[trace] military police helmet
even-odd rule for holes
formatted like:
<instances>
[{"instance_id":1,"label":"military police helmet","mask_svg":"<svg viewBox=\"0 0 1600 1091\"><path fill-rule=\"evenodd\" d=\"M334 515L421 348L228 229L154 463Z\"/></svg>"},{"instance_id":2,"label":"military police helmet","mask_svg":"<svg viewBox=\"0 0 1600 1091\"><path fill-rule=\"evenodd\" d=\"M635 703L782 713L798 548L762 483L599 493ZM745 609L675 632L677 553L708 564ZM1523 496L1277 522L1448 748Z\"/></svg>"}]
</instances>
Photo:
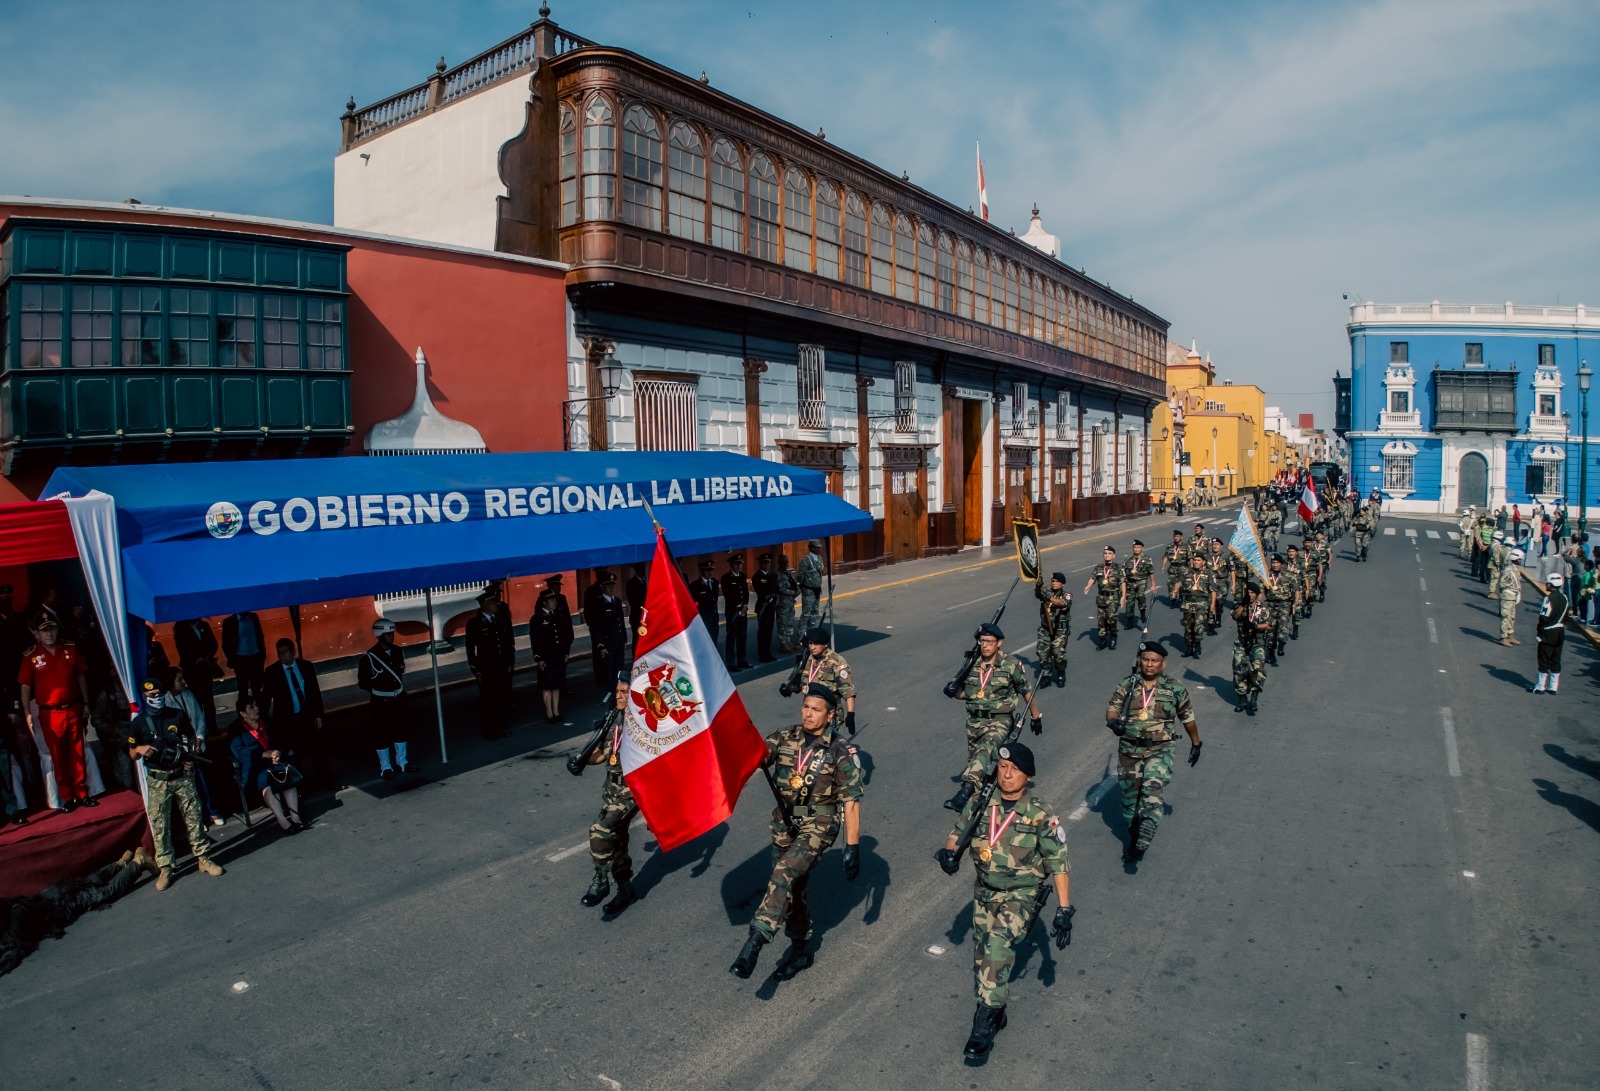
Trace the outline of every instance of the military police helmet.
<instances>
[{"instance_id":1,"label":"military police helmet","mask_svg":"<svg viewBox=\"0 0 1600 1091\"><path fill-rule=\"evenodd\" d=\"M393 634L396 630L396 625L393 620L386 618L378 618L372 624L371 629L372 635L376 637L386 634Z\"/></svg>"}]
</instances>

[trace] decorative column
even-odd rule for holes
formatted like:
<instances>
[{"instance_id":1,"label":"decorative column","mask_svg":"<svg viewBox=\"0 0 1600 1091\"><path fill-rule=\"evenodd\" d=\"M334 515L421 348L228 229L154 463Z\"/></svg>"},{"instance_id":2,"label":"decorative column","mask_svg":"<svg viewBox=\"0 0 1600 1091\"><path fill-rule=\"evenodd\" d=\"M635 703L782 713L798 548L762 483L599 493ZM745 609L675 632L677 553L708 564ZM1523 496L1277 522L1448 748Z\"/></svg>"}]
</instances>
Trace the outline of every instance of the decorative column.
<instances>
[{"instance_id":1,"label":"decorative column","mask_svg":"<svg viewBox=\"0 0 1600 1091\"><path fill-rule=\"evenodd\" d=\"M869 390L874 384L874 378L857 374L855 378L856 392L858 476L859 486L859 508L870 513L870 475L871 441L869 415Z\"/></svg>"},{"instance_id":2,"label":"decorative column","mask_svg":"<svg viewBox=\"0 0 1600 1091\"><path fill-rule=\"evenodd\" d=\"M743 362L745 381L745 416L747 453L750 457L762 458L763 440L761 420L760 376L769 370L766 361L747 357Z\"/></svg>"}]
</instances>

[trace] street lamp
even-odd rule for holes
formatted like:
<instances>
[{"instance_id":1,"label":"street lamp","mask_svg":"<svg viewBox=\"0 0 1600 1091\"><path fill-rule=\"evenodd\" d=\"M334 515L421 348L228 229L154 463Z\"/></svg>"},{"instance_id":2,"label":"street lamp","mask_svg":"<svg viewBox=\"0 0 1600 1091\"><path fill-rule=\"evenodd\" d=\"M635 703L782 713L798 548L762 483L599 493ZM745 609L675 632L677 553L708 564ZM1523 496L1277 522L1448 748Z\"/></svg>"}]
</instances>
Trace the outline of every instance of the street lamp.
<instances>
[{"instance_id":1,"label":"street lamp","mask_svg":"<svg viewBox=\"0 0 1600 1091\"><path fill-rule=\"evenodd\" d=\"M1211 487L1213 495L1215 495L1218 475L1217 474L1217 441L1219 433L1218 429L1214 427L1211 431L1213 442L1213 457L1211 469Z\"/></svg>"},{"instance_id":2,"label":"street lamp","mask_svg":"<svg viewBox=\"0 0 1600 1091\"><path fill-rule=\"evenodd\" d=\"M1580 394L1580 421L1581 419L1579 502L1579 535L1586 535L1587 485L1586 479L1587 465L1587 396L1592 378L1592 372L1584 359L1577 373L1577 378Z\"/></svg>"},{"instance_id":3,"label":"street lamp","mask_svg":"<svg viewBox=\"0 0 1600 1091\"><path fill-rule=\"evenodd\" d=\"M597 368L597 375L603 391L602 395L563 401L562 408L564 449L571 450L571 433L574 416L573 407L598 402L607 402L619 392L624 370L612 353L606 352ZM592 426L590 432L590 447L595 450L593 432Z\"/></svg>"}]
</instances>

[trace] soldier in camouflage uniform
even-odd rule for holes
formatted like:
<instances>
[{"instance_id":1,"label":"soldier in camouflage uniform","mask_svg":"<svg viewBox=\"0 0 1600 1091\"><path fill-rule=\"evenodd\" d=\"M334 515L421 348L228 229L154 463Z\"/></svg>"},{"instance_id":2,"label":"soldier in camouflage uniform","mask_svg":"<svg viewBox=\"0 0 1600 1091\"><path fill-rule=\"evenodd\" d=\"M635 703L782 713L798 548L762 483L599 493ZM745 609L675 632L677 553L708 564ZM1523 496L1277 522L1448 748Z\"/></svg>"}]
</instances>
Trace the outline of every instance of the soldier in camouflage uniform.
<instances>
[{"instance_id":1,"label":"soldier in camouflage uniform","mask_svg":"<svg viewBox=\"0 0 1600 1091\"><path fill-rule=\"evenodd\" d=\"M1295 590L1298 608L1292 615L1291 639L1297 639L1299 618L1309 618L1312 612L1311 595L1311 576L1303 556L1297 546L1291 544L1286 551L1285 571Z\"/></svg>"},{"instance_id":2,"label":"soldier in camouflage uniform","mask_svg":"<svg viewBox=\"0 0 1600 1091\"><path fill-rule=\"evenodd\" d=\"M1189 549L1183 538L1182 530L1174 529L1172 542L1167 548L1163 557L1162 566L1166 576L1169 605L1177 606L1177 586L1189 566Z\"/></svg>"},{"instance_id":3,"label":"soldier in camouflage uniform","mask_svg":"<svg viewBox=\"0 0 1600 1091\"><path fill-rule=\"evenodd\" d=\"M1297 607L1297 597L1292 579L1285 568L1286 562L1282 553L1274 553L1269 562L1269 573L1263 589L1263 597L1271 615L1272 623L1267 649L1267 662L1276 667L1278 658L1285 654L1287 641L1290 637L1291 616Z\"/></svg>"},{"instance_id":4,"label":"soldier in camouflage uniform","mask_svg":"<svg viewBox=\"0 0 1600 1091\"><path fill-rule=\"evenodd\" d=\"M1146 640L1140 644L1137 671L1119 683L1106 710L1107 727L1118 737L1118 775L1124 816L1129 825L1129 841L1123 859L1131 868L1140 861L1154 836L1163 813L1162 791L1172 777L1173 755L1179 724L1191 743L1188 761L1191 767L1199 760L1201 749L1197 721L1184 685L1164 675L1166 652L1160 643Z\"/></svg>"},{"instance_id":5,"label":"soldier in camouflage uniform","mask_svg":"<svg viewBox=\"0 0 1600 1091\"><path fill-rule=\"evenodd\" d=\"M1241 702L1235 709L1254 717L1258 710L1258 700L1265 683L1267 646L1272 637L1273 621L1270 610L1265 603L1261 586L1249 581L1239 604L1232 610L1232 616L1238 627L1238 636L1233 651L1233 674L1235 690Z\"/></svg>"},{"instance_id":6,"label":"soldier in camouflage uniform","mask_svg":"<svg viewBox=\"0 0 1600 1091\"><path fill-rule=\"evenodd\" d=\"M1204 533L1204 523L1196 523L1188 544L1191 554L1198 552L1203 553L1207 545L1207 539Z\"/></svg>"},{"instance_id":7,"label":"soldier in camouflage uniform","mask_svg":"<svg viewBox=\"0 0 1600 1091\"><path fill-rule=\"evenodd\" d=\"M1505 545L1505 531L1495 530L1488 546L1487 575L1488 589L1485 596L1493 598L1498 596L1497 588L1501 571L1504 569L1507 552Z\"/></svg>"},{"instance_id":8,"label":"soldier in camouflage uniform","mask_svg":"<svg viewBox=\"0 0 1600 1091\"><path fill-rule=\"evenodd\" d=\"M1074 910L1070 905L1066 838L1059 819L1046 803L1026 791L1036 770L1032 750L1016 742L1000 749L995 796L979 816L968 850L974 866L973 947L977 1003L972 1032L963 1051L967 1058L977 1060L989 1054L996 1033L1006 1025L1005 1007L1016 954L1054 888L1059 903L1051 928L1058 949L1070 944ZM958 844L981 799L966 805L938 860L950 875L959 870Z\"/></svg>"},{"instance_id":9,"label":"soldier in camouflage uniform","mask_svg":"<svg viewBox=\"0 0 1600 1091\"><path fill-rule=\"evenodd\" d=\"M1072 596L1065 588L1065 574L1057 571L1051 577L1048 591L1040 584L1035 585L1035 594L1040 603L1040 619L1036 645L1040 675L1039 689L1055 686L1064 687L1067 662L1067 643L1071 629L1070 619Z\"/></svg>"},{"instance_id":10,"label":"soldier in camouflage uniform","mask_svg":"<svg viewBox=\"0 0 1600 1091\"><path fill-rule=\"evenodd\" d=\"M795 608L799 593L799 587L794 570L790 567L787 554L779 552L777 556L778 568L775 577L778 600L777 621L779 650L788 654L797 651L798 646Z\"/></svg>"},{"instance_id":11,"label":"soldier in camouflage uniform","mask_svg":"<svg viewBox=\"0 0 1600 1091\"><path fill-rule=\"evenodd\" d=\"M1137 625L1148 632L1147 610L1149 597L1154 593L1154 563L1144 551L1144 543L1136 538L1132 545L1132 554L1124 564L1124 584L1127 614L1127 628L1135 628L1135 608L1137 608Z\"/></svg>"},{"instance_id":12,"label":"soldier in camouflage uniform","mask_svg":"<svg viewBox=\"0 0 1600 1091\"><path fill-rule=\"evenodd\" d=\"M1363 505L1354 515L1352 524L1355 537L1355 561L1366 561L1374 525L1372 514L1367 506Z\"/></svg>"},{"instance_id":13,"label":"soldier in camouflage uniform","mask_svg":"<svg viewBox=\"0 0 1600 1091\"><path fill-rule=\"evenodd\" d=\"M1042 732L1042 719L1036 708L1025 669L1018 659L1002 651L1003 632L994 623L985 623L977 633L979 655L955 691L965 702L968 758L958 790L943 806L960 812L994 766L996 749L1010 732L1019 701L1025 701L1034 735Z\"/></svg>"},{"instance_id":14,"label":"soldier in camouflage uniform","mask_svg":"<svg viewBox=\"0 0 1600 1091\"><path fill-rule=\"evenodd\" d=\"M1317 598L1318 603L1325 601L1325 596L1330 564L1333 554L1328 535L1323 532L1319 532L1309 552L1309 559L1314 569Z\"/></svg>"},{"instance_id":15,"label":"soldier in camouflage uniform","mask_svg":"<svg viewBox=\"0 0 1600 1091\"><path fill-rule=\"evenodd\" d=\"M859 873L860 802L863 796L862 779L854 748L831 729L838 696L829 686L812 683L806 691L799 724L766 737L766 764L783 804L773 810L771 825L773 872L750 927L749 937L729 971L742 979L752 975L762 946L774 939L781 924L792 945L773 973L780 980L787 980L811 965L815 957L810 947L812 932L807 899L808 880L813 867L844 830L843 872L847 881L854 881Z\"/></svg>"},{"instance_id":16,"label":"soldier in camouflage uniform","mask_svg":"<svg viewBox=\"0 0 1600 1091\"><path fill-rule=\"evenodd\" d=\"M825 572L821 541L814 539L808 542L808 551L799 564L796 578L799 586L801 601L800 632L808 632L817 626L820 620L822 585Z\"/></svg>"},{"instance_id":17,"label":"soldier in camouflage uniform","mask_svg":"<svg viewBox=\"0 0 1600 1091\"><path fill-rule=\"evenodd\" d=\"M780 686L780 694L786 697L807 693L810 685L819 684L826 686L836 694L834 727L843 726L852 737L857 731L855 715L856 691L852 681L850 667L843 657L831 648L827 630L819 626L810 630L805 637L807 646L806 653L798 658L790 675Z\"/></svg>"},{"instance_id":18,"label":"soldier in camouflage uniform","mask_svg":"<svg viewBox=\"0 0 1600 1091\"><path fill-rule=\"evenodd\" d=\"M1283 521L1283 512L1276 502L1272 502L1267 507L1263 514L1261 527L1263 540L1263 548L1270 553L1276 551Z\"/></svg>"},{"instance_id":19,"label":"soldier in camouflage uniform","mask_svg":"<svg viewBox=\"0 0 1600 1091\"><path fill-rule=\"evenodd\" d=\"M1092 571L1084 589L1085 595L1091 590L1096 591L1097 629L1102 649L1115 648L1117 637L1117 616L1126 598L1124 571L1116 564L1116 550L1109 545L1104 548L1102 566Z\"/></svg>"},{"instance_id":20,"label":"soldier in camouflage uniform","mask_svg":"<svg viewBox=\"0 0 1600 1091\"><path fill-rule=\"evenodd\" d=\"M1521 598L1521 576L1520 567L1525 556L1521 549L1513 549L1508 552L1507 563L1501 571L1497 587L1500 611L1500 643L1506 647L1521 644L1515 635L1515 621L1517 608Z\"/></svg>"},{"instance_id":21,"label":"soldier in camouflage uniform","mask_svg":"<svg viewBox=\"0 0 1600 1091\"><path fill-rule=\"evenodd\" d=\"M185 711L165 706L165 689L159 680L150 677L141 684L143 709L129 721L125 742L132 760L144 759L147 797L147 815L151 826L157 869L156 890L163 891L170 886L175 859L170 822L170 803L176 799L181 812L191 850L195 854L197 871L219 877L225 870L208 858L211 845L206 835L194 775L195 765L192 755L201 748Z\"/></svg>"},{"instance_id":22,"label":"soldier in camouflage uniform","mask_svg":"<svg viewBox=\"0 0 1600 1091\"><path fill-rule=\"evenodd\" d=\"M1472 552L1474 533L1476 522L1475 508L1469 506L1460 519L1458 527L1459 531L1458 554L1461 559L1470 559Z\"/></svg>"},{"instance_id":23,"label":"soldier in camouflage uniform","mask_svg":"<svg viewBox=\"0 0 1600 1091\"><path fill-rule=\"evenodd\" d=\"M1224 552L1224 544L1220 538L1211 538L1210 551L1206 558L1206 569L1212 580L1214 594L1211 607L1206 616L1206 630L1209 636L1219 634L1224 597L1232 592L1233 568L1230 554Z\"/></svg>"},{"instance_id":24,"label":"soldier in camouflage uniform","mask_svg":"<svg viewBox=\"0 0 1600 1091\"><path fill-rule=\"evenodd\" d=\"M1182 581L1179 589L1185 644L1184 657L1201 657L1203 625L1216 603L1216 591L1204 557L1196 553L1191 555L1191 568Z\"/></svg>"},{"instance_id":25,"label":"soldier in camouflage uniform","mask_svg":"<svg viewBox=\"0 0 1600 1091\"><path fill-rule=\"evenodd\" d=\"M622 717L618 715L609 734L589 757L589 765L605 765L601 808L597 820L589 829L589 846L594 868L591 884L580 900L584 907L597 906L611 891L611 879L616 879L617 895L603 907L606 914L618 914L638 899L631 882L633 865L629 851L629 827L639 810L632 792L624 780L620 763ZM624 710L630 690L628 673L623 672L616 682L614 695L615 709Z\"/></svg>"}]
</instances>

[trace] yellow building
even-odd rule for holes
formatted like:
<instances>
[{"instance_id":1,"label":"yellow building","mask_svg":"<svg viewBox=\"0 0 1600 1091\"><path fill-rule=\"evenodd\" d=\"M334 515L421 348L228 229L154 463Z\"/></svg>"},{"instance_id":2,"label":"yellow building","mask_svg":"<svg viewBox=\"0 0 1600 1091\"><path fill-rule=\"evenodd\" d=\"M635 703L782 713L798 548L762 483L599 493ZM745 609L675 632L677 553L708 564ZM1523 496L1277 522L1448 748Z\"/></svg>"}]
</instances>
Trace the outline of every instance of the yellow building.
<instances>
[{"instance_id":1,"label":"yellow building","mask_svg":"<svg viewBox=\"0 0 1600 1091\"><path fill-rule=\"evenodd\" d=\"M1265 484L1286 465L1287 447L1283 436L1266 430L1265 391L1254 385L1238 385L1226 380L1219 384L1209 356L1201 357L1194 343L1187 349L1169 341L1167 365L1168 399L1153 411L1151 430L1151 485L1153 495L1214 487L1219 495L1233 495Z\"/></svg>"}]
</instances>

